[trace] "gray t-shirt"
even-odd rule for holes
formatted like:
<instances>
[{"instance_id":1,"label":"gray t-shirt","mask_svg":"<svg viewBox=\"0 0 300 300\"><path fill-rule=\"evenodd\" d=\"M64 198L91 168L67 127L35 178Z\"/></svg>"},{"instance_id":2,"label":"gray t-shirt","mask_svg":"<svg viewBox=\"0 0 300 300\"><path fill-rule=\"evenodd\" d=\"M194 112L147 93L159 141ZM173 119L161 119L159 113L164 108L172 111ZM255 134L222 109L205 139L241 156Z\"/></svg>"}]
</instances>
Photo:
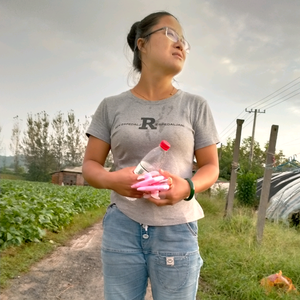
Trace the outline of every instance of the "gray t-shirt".
<instances>
[{"instance_id":1,"label":"gray t-shirt","mask_svg":"<svg viewBox=\"0 0 300 300\"><path fill-rule=\"evenodd\" d=\"M87 131L87 136L91 135L110 144L116 170L131 166L136 166L150 150L158 146L162 140L167 140L171 146L167 153L167 161L162 168L183 178L192 178L192 168L195 150L220 142L218 136L210 109L206 101L202 97L178 90L176 94L169 98L157 101L147 101L136 97L128 90L119 95L106 98L101 102L93 117L91 124ZM194 221L204 217L203 210L195 198L190 201L179 201L176 205L159 207L143 198L132 202L112 190L111 195L111 202L116 204L123 213L132 219L142 224L157 226L175 225Z\"/></svg>"}]
</instances>

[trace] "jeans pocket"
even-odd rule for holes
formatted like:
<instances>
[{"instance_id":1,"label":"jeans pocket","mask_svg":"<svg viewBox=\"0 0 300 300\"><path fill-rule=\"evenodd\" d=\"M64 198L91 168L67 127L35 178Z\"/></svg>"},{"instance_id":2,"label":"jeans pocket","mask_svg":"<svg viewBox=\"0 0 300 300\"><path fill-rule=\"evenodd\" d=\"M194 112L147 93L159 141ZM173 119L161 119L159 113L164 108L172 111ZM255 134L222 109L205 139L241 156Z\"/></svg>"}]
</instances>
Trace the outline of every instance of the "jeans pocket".
<instances>
[{"instance_id":1,"label":"jeans pocket","mask_svg":"<svg viewBox=\"0 0 300 300\"><path fill-rule=\"evenodd\" d=\"M193 235L193 236L197 237L198 235L198 225L197 221L192 222L186 223L187 226L190 231Z\"/></svg>"},{"instance_id":2,"label":"jeans pocket","mask_svg":"<svg viewBox=\"0 0 300 300\"><path fill-rule=\"evenodd\" d=\"M182 256L156 256L156 275L158 280L165 290L172 291L172 292L180 290L186 283L188 279L189 275L190 264L188 255Z\"/></svg>"},{"instance_id":3,"label":"jeans pocket","mask_svg":"<svg viewBox=\"0 0 300 300\"><path fill-rule=\"evenodd\" d=\"M105 225L105 221L107 218L109 214L112 210L112 208L116 207L116 204L115 203L111 203L107 208L104 216L102 220L102 224L103 228Z\"/></svg>"}]
</instances>

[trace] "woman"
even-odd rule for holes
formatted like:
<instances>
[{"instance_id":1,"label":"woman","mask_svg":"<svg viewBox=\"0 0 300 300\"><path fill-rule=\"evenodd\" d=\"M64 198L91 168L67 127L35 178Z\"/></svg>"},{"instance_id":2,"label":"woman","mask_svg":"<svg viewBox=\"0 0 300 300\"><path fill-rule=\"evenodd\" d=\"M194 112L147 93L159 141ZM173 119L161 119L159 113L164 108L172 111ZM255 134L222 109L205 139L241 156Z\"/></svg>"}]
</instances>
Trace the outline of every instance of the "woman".
<instances>
[{"instance_id":1,"label":"woman","mask_svg":"<svg viewBox=\"0 0 300 300\"><path fill-rule=\"evenodd\" d=\"M133 63L134 69L140 73L140 79L133 89L105 99L100 103L87 132L89 138L83 165L83 174L87 182L96 188L112 190L111 203L103 220L104 229L101 252L104 280L105 300L136 299L144 299L148 278L150 279L153 298L157 300L183 300L195 299L202 260L199 254L197 234L197 220L204 216L201 207L193 195L207 189L217 180L219 171L216 145L218 138L212 116L206 101L202 98L176 89L172 84L173 78L182 70L190 46L183 36L180 24L174 16L166 12L157 12L149 15L132 26L127 38L128 43L134 54ZM160 193L161 199L143 198L143 194L130 186L138 182L134 169L141 159L152 149L158 146L161 140L167 140L171 145L168 155L168 161L160 172L164 177L169 178L170 190ZM103 167L107 156L111 149L116 170L112 172L105 171ZM192 170L194 155L200 168L192 178ZM128 198L138 198L129 202Z\"/></svg>"}]
</instances>

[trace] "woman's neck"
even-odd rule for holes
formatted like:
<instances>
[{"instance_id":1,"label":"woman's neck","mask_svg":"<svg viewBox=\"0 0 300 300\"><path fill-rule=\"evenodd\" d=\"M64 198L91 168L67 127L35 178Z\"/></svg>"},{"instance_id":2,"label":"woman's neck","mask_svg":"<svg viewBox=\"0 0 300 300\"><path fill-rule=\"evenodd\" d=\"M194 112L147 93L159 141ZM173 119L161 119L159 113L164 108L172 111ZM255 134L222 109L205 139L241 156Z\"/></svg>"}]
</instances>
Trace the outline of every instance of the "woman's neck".
<instances>
[{"instance_id":1,"label":"woman's neck","mask_svg":"<svg viewBox=\"0 0 300 300\"><path fill-rule=\"evenodd\" d=\"M145 99L145 100L154 101L165 99L170 97L175 94L177 90L172 84L172 78L165 77L161 78L159 78L152 76L143 76L143 73L137 85L131 90L137 97Z\"/></svg>"}]
</instances>

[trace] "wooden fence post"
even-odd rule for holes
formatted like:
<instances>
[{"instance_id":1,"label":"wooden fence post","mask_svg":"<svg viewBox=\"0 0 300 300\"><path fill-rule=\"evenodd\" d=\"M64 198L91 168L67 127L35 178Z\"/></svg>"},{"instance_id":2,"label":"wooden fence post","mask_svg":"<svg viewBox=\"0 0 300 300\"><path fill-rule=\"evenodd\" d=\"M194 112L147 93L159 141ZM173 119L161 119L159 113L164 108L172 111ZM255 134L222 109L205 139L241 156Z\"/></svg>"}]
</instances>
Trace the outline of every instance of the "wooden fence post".
<instances>
[{"instance_id":1,"label":"wooden fence post","mask_svg":"<svg viewBox=\"0 0 300 300\"><path fill-rule=\"evenodd\" d=\"M266 157L266 164L264 173L264 177L262 187L258 212L257 225L257 242L260 244L262 241L265 222L266 212L268 205L269 197L271 182L272 170L273 158L275 155L275 148L277 139L278 129L278 125L272 125L271 130L268 151Z\"/></svg>"},{"instance_id":2,"label":"wooden fence post","mask_svg":"<svg viewBox=\"0 0 300 300\"><path fill-rule=\"evenodd\" d=\"M237 176L238 162L240 145L242 128L242 124L244 123L244 120L238 119L236 121L237 123L236 136L234 148L233 159L231 172L229 189L228 192L226 202L225 213L225 217L231 217L233 209L234 194L235 190Z\"/></svg>"}]
</instances>

